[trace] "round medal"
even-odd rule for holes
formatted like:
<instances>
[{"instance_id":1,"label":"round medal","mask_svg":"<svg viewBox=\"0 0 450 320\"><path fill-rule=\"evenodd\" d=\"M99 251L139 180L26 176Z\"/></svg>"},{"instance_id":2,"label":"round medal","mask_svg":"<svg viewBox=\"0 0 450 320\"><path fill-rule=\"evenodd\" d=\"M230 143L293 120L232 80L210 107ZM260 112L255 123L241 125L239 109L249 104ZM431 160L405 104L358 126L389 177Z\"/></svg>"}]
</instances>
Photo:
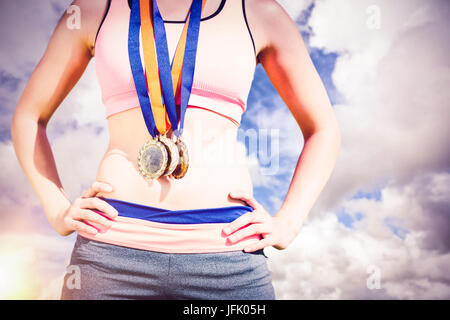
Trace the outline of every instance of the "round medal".
<instances>
[{"instance_id":1,"label":"round medal","mask_svg":"<svg viewBox=\"0 0 450 320\"><path fill-rule=\"evenodd\" d=\"M168 154L166 149L164 145L156 139L154 138L145 143L141 149L138 156L138 166L141 173L144 177L154 179L159 178L163 174L166 169L168 161Z\"/></svg>"},{"instance_id":2,"label":"round medal","mask_svg":"<svg viewBox=\"0 0 450 320\"><path fill-rule=\"evenodd\" d=\"M177 147L179 152L179 162L177 166L173 172L172 175L175 179L180 179L184 177L188 169L189 165L189 157L187 147L183 140L182 141L179 137L175 143Z\"/></svg>"},{"instance_id":3,"label":"round medal","mask_svg":"<svg viewBox=\"0 0 450 320\"><path fill-rule=\"evenodd\" d=\"M174 171L177 166L179 162L179 152L177 147L174 141L164 135L160 135L162 136L159 136L159 140L165 147L167 151L168 155L168 161L166 169L163 174L164 175L170 175Z\"/></svg>"}]
</instances>

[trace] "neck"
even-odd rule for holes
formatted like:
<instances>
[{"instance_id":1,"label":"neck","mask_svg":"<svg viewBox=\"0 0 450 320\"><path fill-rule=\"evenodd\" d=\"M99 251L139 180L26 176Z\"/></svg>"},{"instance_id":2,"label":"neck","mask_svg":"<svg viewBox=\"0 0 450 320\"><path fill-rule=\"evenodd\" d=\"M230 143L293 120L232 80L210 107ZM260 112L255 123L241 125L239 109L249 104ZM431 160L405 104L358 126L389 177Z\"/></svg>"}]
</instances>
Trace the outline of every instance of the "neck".
<instances>
[{"instance_id":1,"label":"neck","mask_svg":"<svg viewBox=\"0 0 450 320\"><path fill-rule=\"evenodd\" d=\"M193 0L157 0L157 4L160 12L164 20L173 21L180 21L185 20L189 9L191 5Z\"/></svg>"}]
</instances>

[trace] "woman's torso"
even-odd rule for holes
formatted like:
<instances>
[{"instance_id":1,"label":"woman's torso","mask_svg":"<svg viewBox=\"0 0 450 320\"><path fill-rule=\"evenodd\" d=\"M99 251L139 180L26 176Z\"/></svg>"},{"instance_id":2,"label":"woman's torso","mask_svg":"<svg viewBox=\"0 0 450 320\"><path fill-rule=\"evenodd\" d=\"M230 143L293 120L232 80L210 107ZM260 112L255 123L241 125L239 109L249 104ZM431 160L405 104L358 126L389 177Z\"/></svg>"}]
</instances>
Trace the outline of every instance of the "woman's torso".
<instances>
[{"instance_id":1,"label":"woman's torso","mask_svg":"<svg viewBox=\"0 0 450 320\"><path fill-rule=\"evenodd\" d=\"M100 196L169 209L188 209L229 206L237 203L228 197L229 192L239 190L248 194L252 194L252 185L249 172L245 163L245 154L237 140L238 127L240 118L239 107L234 103L227 104L223 97L228 96L235 100L246 101L253 77L255 65L255 52L242 10L242 0L211 0L202 15L194 79L194 88L204 89L203 96L191 96L186 114L183 136L189 150L190 162L188 171L185 177L178 180L165 177L153 180L141 177L137 164L138 153L143 144L150 139L140 108L123 108L119 99L109 104L108 99L112 93L126 93L135 89L128 60L127 41L129 17L130 12L127 0L112 0L96 41L96 66L104 101L109 106L108 125L110 140L107 150L99 166L96 179L111 184L115 190L111 193L101 193ZM166 21L165 25L167 34L170 58L172 59L184 23L171 23ZM189 2L177 11L179 17L185 15ZM217 93L222 96L220 103L209 99ZM158 3L164 19L164 8L162 0ZM210 92L209 97L204 92Z\"/></svg>"}]
</instances>

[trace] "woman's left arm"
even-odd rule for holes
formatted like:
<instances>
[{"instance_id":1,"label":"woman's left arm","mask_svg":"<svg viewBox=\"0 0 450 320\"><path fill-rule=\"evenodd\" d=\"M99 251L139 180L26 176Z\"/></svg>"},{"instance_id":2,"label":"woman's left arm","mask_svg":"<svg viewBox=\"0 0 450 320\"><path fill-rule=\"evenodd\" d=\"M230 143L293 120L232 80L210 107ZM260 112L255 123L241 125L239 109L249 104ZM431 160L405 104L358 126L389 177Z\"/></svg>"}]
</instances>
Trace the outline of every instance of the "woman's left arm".
<instances>
[{"instance_id":1,"label":"woman's left arm","mask_svg":"<svg viewBox=\"0 0 450 320\"><path fill-rule=\"evenodd\" d=\"M250 235L261 234L263 239L245 251L254 251L271 245L278 249L285 249L297 236L307 216L327 182L333 170L341 144L341 138L338 124L324 86L312 62L297 26L281 6L274 0L248 0L246 4L247 17L254 34L262 45L258 57L274 87L290 110L301 130L305 142L297 163L286 197L279 211L272 217L252 196L236 193L230 193L230 197L243 200L253 207L254 211L242 216L226 226L224 233L231 236L229 241L236 242Z\"/></svg>"}]
</instances>

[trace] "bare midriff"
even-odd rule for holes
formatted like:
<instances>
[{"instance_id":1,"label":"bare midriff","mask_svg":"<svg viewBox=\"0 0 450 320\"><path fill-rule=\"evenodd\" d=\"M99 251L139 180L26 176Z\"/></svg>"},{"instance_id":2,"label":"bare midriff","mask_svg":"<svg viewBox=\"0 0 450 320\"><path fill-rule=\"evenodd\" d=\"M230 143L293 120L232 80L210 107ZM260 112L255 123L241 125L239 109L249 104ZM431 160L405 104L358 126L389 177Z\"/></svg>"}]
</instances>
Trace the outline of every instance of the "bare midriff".
<instances>
[{"instance_id":1,"label":"bare midriff","mask_svg":"<svg viewBox=\"0 0 450 320\"><path fill-rule=\"evenodd\" d=\"M144 121L140 108L133 108L113 115L108 118L109 144L104 156L99 166L96 179L111 184L114 192L97 194L100 196L173 210L206 208L230 206L244 203L229 198L229 193L233 191L241 191L248 195L252 194L252 184L249 171L247 167L245 154L237 140L238 126L228 119L209 111L196 108L188 108L186 112L183 137L188 149L190 161L187 173L182 179L175 179L167 177L152 180L144 177L140 174L137 163L138 153L143 144L151 138Z\"/></svg>"}]
</instances>

